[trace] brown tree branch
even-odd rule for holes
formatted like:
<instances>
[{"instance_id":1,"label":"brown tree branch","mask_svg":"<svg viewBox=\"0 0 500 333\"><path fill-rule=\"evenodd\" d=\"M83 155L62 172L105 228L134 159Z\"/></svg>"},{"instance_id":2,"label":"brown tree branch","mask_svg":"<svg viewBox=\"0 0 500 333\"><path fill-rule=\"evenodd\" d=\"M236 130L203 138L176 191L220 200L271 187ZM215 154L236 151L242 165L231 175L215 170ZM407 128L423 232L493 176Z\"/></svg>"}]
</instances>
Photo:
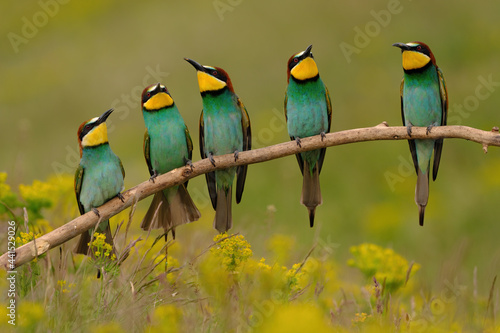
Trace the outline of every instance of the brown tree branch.
<instances>
[{"instance_id":1,"label":"brown tree branch","mask_svg":"<svg viewBox=\"0 0 500 333\"><path fill-rule=\"evenodd\" d=\"M359 142L381 140L401 140L410 139L406 127L390 127L385 122L373 127L346 130L328 134L322 139L320 135L301 139L301 148L295 141L291 141L267 147L239 153L237 161L235 161L234 154L214 156L216 167L212 166L207 158L193 163L193 169L186 167L179 168L157 177L155 182L146 181L122 193L124 200L123 204L117 197L98 208L102 219L107 219L115 215L139 201L163 189L180 184L191 178L219 169L242 165L259 163L310 150ZM36 244L32 241L16 249L15 267L22 265L45 253L49 250L62 244L88 230L96 225L98 218L93 212L89 212L36 239ZM497 126L490 132L464 126L440 126L433 128L428 134L426 128L416 126L412 130L412 139L460 138L482 144L486 153L488 146L500 146L500 137ZM9 265L8 253L4 253L0 258L0 267L9 270L15 269Z\"/></svg>"}]
</instances>

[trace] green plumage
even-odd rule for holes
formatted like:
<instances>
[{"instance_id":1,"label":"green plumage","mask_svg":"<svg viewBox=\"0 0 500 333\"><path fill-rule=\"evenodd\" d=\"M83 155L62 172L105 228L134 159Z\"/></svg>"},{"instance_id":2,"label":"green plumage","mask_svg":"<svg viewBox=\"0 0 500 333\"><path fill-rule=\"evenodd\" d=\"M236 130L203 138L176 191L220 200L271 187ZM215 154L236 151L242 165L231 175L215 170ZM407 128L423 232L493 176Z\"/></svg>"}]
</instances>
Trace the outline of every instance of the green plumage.
<instances>
[{"instance_id":1,"label":"green plumage","mask_svg":"<svg viewBox=\"0 0 500 333\"><path fill-rule=\"evenodd\" d=\"M300 145L300 139L320 134L324 135L330 131L332 112L331 102L328 90L320 77L311 52L311 45L306 50L291 57L288 62L288 85L285 97L284 108L288 131L291 140L296 140ZM303 183L301 199L301 203L308 209L310 226L314 226L315 208L322 203L319 178L326 152L326 148L295 154L303 177ZM294 77L292 69L302 65L302 71L313 75L300 80ZM301 63L306 59L306 64Z\"/></svg>"},{"instance_id":2,"label":"green plumage","mask_svg":"<svg viewBox=\"0 0 500 333\"><path fill-rule=\"evenodd\" d=\"M120 160L113 152L107 142L96 146L86 147L82 147L82 156L78 167L75 174L75 191L78 205L81 215L97 208L116 196L120 194L124 187L124 179L125 173ZM87 254L89 249L88 243L90 242L93 230L91 228L89 231L82 234L76 249L76 253ZM106 234L106 242L113 245L113 241L109 224L109 220L104 220L100 222L97 232Z\"/></svg>"},{"instance_id":3,"label":"green plumage","mask_svg":"<svg viewBox=\"0 0 500 333\"><path fill-rule=\"evenodd\" d=\"M413 65L410 59L428 59L427 63L417 68L405 68L405 59L403 62L404 74L400 89L401 101L401 111L403 123L411 134L411 126L427 127L429 132L433 126L446 126L448 103L447 92L444 78L441 70L437 67L434 56L427 45L421 42L415 42L406 44L398 43L393 45L402 48L402 52L412 52L417 55L407 56L407 66ZM430 161L434 150L433 172L433 180L437 178L443 143L442 139L434 140L416 139L408 141L417 177L417 181L415 193L415 201L419 208L419 223L423 226L425 209L428 201L429 187Z\"/></svg>"},{"instance_id":4,"label":"green plumage","mask_svg":"<svg viewBox=\"0 0 500 333\"><path fill-rule=\"evenodd\" d=\"M157 110L148 110L144 105L148 99L158 94L168 94L165 87L158 84L145 89L143 95L143 115L147 131L144 138L144 154L152 180L158 175L166 173L176 168L182 167L191 162L193 145L189 132L175 104L168 105ZM152 202L141 224L141 228L145 230L163 228L165 232L171 231L175 239L175 227L200 219L200 214L187 191L187 182L180 185L168 188L155 194Z\"/></svg>"},{"instance_id":5,"label":"green plumage","mask_svg":"<svg viewBox=\"0 0 500 333\"><path fill-rule=\"evenodd\" d=\"M237 160L239 152L251 149L251 129L250 120L246 109L235 93L230 79L227 73L219 67L203 66L191 59L184 58L197 70L198 83L203 103L203 109L200 117L199 130L200 153L202 158L208 158L215 167L214 156L232 153ZM222 234L232 227L232 210L231 206L233 182L236 175L236 203L241 202L247 171L247 165L206 173L205 175L209 193L213 208L215 209L214 228Z\"/></svg>"},{"instance_id":6,"label":"green plumage","mask_svg":"<svg viewBox=\"0 0 500 333\"><path fill-rule=\"evenodd\" d=\"M236 95L226 87L222 91L214 93L209 92L202 94L203 104L203 110L200 119L200 153L203 158L231 153L235 153L251 149L251 136L250 123L247 111ZM214 226L221 234L232 227L231 201L232 185L236 174L237 175L236 192L236 203L240 202L242 195L246 176L247 166L240 166L213 172L206 174L206 178L212 205L216 212Z\"/></svg>"}]
</instances>

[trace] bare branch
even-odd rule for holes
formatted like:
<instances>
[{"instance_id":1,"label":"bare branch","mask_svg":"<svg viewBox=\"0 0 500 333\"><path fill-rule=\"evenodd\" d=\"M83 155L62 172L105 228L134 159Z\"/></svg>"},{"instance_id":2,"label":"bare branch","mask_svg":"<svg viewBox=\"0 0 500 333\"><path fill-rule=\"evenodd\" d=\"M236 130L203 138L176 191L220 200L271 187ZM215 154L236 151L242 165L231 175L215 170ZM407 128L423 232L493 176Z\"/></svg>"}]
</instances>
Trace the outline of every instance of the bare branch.
<instances>
[{"instance_id":1,"label":"bare branch","mask_svg":"<svg viewBox=\"0 0 500 333\"><path fill-rule=\"evenodd\" d=\"M302 139L300 148L295 141L291 141L263 148L239 152L236 162L233 154L214 156L215 168L207 158L193 163L192 167L182 167L157 177L154 183L148 180L122 193L125 201L115 198L98 208L102 219L106 220L143 199L163 189L180 184L191 178L216 170L236 166L263 162L310 150L359 142L384 140L459 138L480 143L485 151L488 146L500 146L500 135L497 127L490 131L485 131L465 126L434 126L428 135L425 127L413 127L411 139L408 135L406 127L389 127L385 121L377 126L347 130L327 134L322 139L321 135ZM51 249L60 245L88 230L96 225L98 218L93 212L89 212L42 236L36 240L36 244L32 241L16 249L15 267L19 266L30 261ZM7 252L0 257L0 267L9 270Z\"/></svg>"}]
</instances>

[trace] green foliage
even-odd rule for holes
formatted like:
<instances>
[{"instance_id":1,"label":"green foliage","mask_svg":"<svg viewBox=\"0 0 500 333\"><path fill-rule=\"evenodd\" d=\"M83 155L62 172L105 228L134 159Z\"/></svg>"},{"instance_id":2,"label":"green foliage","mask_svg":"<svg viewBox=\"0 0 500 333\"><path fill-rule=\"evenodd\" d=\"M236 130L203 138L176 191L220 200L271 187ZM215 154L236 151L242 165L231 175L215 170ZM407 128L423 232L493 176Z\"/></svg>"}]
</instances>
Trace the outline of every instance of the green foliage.
<instances>
[{"instance_id":1,"label":"green foliage","mask_svg":"<svg viewBox=\"0 0 500 333\"><path fill-rule=\"evenodd\" d=\"M16 194L12 192L11 188L6 182L7 177L7 173L3 172L0 172L0 217L7 219L8 218L14 218L15 216L12 211L12 209L20 206L20 203L17 198Z\"/></svg>"},{"instance_id":2,"label":"green foliage","mask_svg":"<svg viewBox=\"0 0 500 333\"><path fill-rule=\"evenodd\" d=\"M41 277L41 269L39 265L39 259L43 259L46 255L44 254L34 259L29 263L18 268L19 272L18 277L18 282L19 292L20 296L24 297L32 290L37 287L37 285ZM20 231L20 236L16 238L16 243L20 246L26 244L31 241L41 236L41 233L35 234L33 232L25 233Z\"/></svg>"},{"instance_id":3,"label":"green foliage","mask_svg":"<svg viewBox=\"0 0 500 333\"><path fill-rule=\"evenodd\" d=\"M113 251L113 246L106 242L106 235L102 233L95 232L93 235L93 239L91 243L87 244L89 245L91 254L89 259L92 265L105 274L108 273L117 274L116 254Z\"/></svg>"},{"instance_id":4,"label":"green foliage","mask_svg":"<svg viewBox=\"0 0 500 333\"><path fill-rule=\"evenodd\" d=\"M295 238L275 232L266 242L265 257L255 258L249 242L242 234L222 234L209 239L201 223L188 237L199 240L193 243L181 242L168 243L166 253L162 243L151 237L141 241L130 241L128 247L132 248L127 258L123 251L115 253L102 234L96 233L91 243L92 259L81 256L73 257L68 266L68 248L59 262L42 257L37 261L23 266L23 276L31 274L30 283L20 281L20 304L26 304L19 308L19 328L21 332L70 331L109 332L175 332L188 331L331 332L366 331L375 332L395 331L410 332L431 328L445 331L471 327L493 329L495 324L490 320L484 321L475 315L464 316L462 322L456 317L463 308L473 308L482 313L490 308L485 298L470 298L462 287L424 298L412 276L421 266L415 263L408 275L409 261L391 249L367 243L351 247L352 256L347 265L340 264L330 244L323 240L308 254L295 249ZM27 243L40 234L21 232L17 240L19 244ZM349 275L348 266L359 268L365 279ZM96 279L95 267L100 268L103 273L100 279ZM117 237L116 242L125 244L127 240ZM305 258L295 263L292 259L298 256ZM366 286L366 281L374 277L375 281ZM116 258L124 258L119 267ZM32 307L32 312L27 313L26 306ZM452 299L442 295L457 295ZM167 265L162 265L166 257Z\"/></svg>"},{"instance_id":5,"label":"green foliage","mask_svg":"<svg viewBox=\"0 0 500 333\"><path fill-rule=\"evenodd\" d=\"M51 176L45 181L34 180L31 185L19 184L19 194L14 193L6 182L7 174L0 172L0 218L7 220L15 220L18 225L23 224L24 218L23 207L27 210L28 226L32 227L39 231L47 232L52 230L52 226L56 226L61 224L70 217L74 215L76 208L76 201L74 200L73 179L71 175L64 174L56 176ZM47 221L45 211L52 208L57 208L51 211L54 221Z\"/></svg>"},{"instance_id":6,"label":"green foliage","mask_svg":"<svg viewBox=\"0 0 500 333\"><path fill-rule=\"evenodd\" d=\"M391 292L394 292L404 285L408 277L419 269L420 265L416 263L409 264L406 259L389 248L383 248L374 244L365 243L358 246L351 246L350 251L355 258L348 260L348 265L357 268L363 273L366 278L370 279L374 278L378 281L384 283L386 288Z\"/></svg>"}]
</instances>

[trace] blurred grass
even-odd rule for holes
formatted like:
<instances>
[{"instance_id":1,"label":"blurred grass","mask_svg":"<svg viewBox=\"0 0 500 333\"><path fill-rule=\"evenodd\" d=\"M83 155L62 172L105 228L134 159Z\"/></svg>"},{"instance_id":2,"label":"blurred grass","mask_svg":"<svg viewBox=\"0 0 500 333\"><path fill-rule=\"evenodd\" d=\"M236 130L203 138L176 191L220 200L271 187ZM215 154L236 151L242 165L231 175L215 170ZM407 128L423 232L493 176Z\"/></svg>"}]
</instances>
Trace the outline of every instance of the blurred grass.
<instances>
[{"instance_id":1,"label":"blurred grass","mask_svg":"<svg viewBox=\"0 0 500 333\"><path fill-rule=\"evenodd\" d=\"M111 147L122 159L126 172L126 188L148 179L148 175L142 154L143 122L139 106L140 89L156 80L149 77L147 68L160 69L162 81L170 90L191 132L195 146L194 160L199 159L197 126L201 105L194 70L182 59L189 56L203 64L223 67L231 77L236 91L246 106L251 117L254 140L260 136L261 146L289 140L285 129L269 131L273 117L282 112L287 58L311 44L322 78L329 88L333 102L332 131L375 125L385 120L391 125L400 125L399 86L402 73L400 53L391 43L421 40L430 45L447 80L450 102L450 118L457 115L454 105L475 94L479 75L500 82L498 2L478 3L466 1L400 1L402 12L391 16L391 20L348 64L339 46L342 41L354 45L355 25L364 30L366 24L374 20L369 11L387 9L388 1L308 2L294 0L286 2L242 1L220 19L212 2L110 1L94 3L72 1L59 7L58 13L15 53L7 37L8 32L21 34L23 16L30 20L41 8L38 1L0 2L2 21L0 31L0 123L0 170L8 173L12 188L55 173L54 162L71 173L79 160L68 152L77 152L76 131L80 123L114 106L118 111L110 119L116 127L110 133ZM295 256L300 257L315 241L329 239L339 245L335 253L339 260L346 260L350 245L369 242L391 247L404 256L423 264L416 277L430 290L438 290L445 280L459 280L471 286L473 271L477 266L477 284L480 292L485 295L500 267L500 251L498 246L500 187L499 177L500 151L494 147L484 156L480 145L460 140L446 140L438 180L431 185L424 228L418 227L416 206L413 200L415 175L406 176L391 189L385 178L386 171L399 176L400 159L411 161L406 142L371 142L328 149L321 179L324 204L317 209L317 224L313 230L308 227L306 209L299 204L301 184L300 173L293 156L250 167L242 203L234 208L234 232L245 234L257 254L265 253L265 244L270 232L284 233L297 239ZM495 90L477 109L460 118L463 124L487 130L499 125L496 107L500 102L500 94ZM179 242L189 244L198 227L214 235L210 227L213 214L205 199L197 199L203 214L202 220L178 231ZM207 197L204 180L200 177L189 182L190 192ZM139 205L139 213L147 208L147 200Z\"/></svg>"}]
</instances>

